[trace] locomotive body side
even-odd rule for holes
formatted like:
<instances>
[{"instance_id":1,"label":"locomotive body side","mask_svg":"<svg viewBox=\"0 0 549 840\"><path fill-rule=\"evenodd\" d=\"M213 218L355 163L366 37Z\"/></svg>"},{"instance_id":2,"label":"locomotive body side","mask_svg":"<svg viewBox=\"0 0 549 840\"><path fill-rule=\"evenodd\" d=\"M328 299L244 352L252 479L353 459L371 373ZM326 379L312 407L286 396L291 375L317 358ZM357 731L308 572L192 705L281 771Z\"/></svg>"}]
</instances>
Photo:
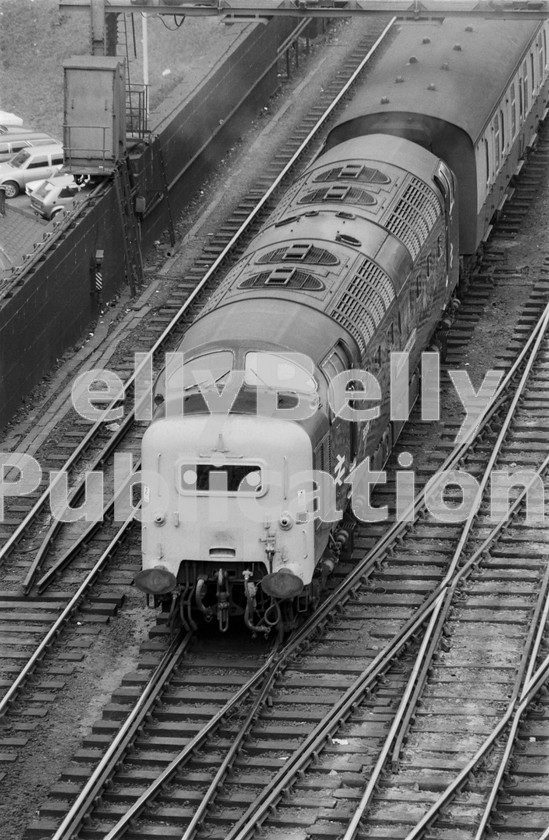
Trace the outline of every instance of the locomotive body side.
<instances>
[{"instance_id":1,"label":"locomotive body side","mask_svg":"<svg viewBox=\"0 0 549 840\"><path fill-rule=\"evenodd\" d=\"M135 583L152 595L176 594L185 621L192 625L198 612L226 629L230 616L242 615L251 630L267 632L274 623L287 628L318 598L318 586L333 563L333 533L345 507L349 489L344 480L352 468L369 456L382 463L398 430L389 417L390 351L403 350L413 372L458 281L457 226L452 176L441 160L406 140L392 137L370 137L341 144L315 161L289 193L283 203L215 293L182 341L180 365L167 372L157 389L158 414L143 439L143 463L147 478L143 532L143 570ZM378 416L353 423L340 416L331 384L338 374L355 381L350 370L367 371L379 382Z\"/></svg>"},{"instance_id":2,"label":"locomotive body side","mask_svg":"<svg viewBox=\"0 0 549 840\"><path fill-rule=\"evenodd\" d=\"M328 137L326 147L330 148L347 139L377 133L406 137L444 160L458 179L460 209L460 255L473 255L489 233L492 217L501 205L510 182L526 150L532 143L546 107L549 93L549 23L532 21L489 21L452 18L441 21L403 24Z\"/></svg>"}]
</instances>

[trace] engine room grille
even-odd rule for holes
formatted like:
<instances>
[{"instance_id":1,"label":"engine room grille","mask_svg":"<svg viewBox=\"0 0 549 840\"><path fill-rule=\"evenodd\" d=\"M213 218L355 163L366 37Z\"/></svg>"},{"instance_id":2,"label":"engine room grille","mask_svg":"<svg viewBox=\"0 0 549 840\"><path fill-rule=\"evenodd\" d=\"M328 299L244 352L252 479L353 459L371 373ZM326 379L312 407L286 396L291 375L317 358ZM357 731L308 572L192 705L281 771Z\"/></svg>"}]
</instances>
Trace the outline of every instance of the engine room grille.
<instances>
[{"instance_id":1,"label":"engine room grille","mask_svg":"<svg viewBox=\"0 0 549 840\"><path fill-rule=\"evenodd\" d=\"M395 297L394 287L389 277L382 269L369 259L365 259L359 269L353 277L344 293L331 313L331 317L343 326L355 338L364 358L368 343L381 322L388 308Z\"/></svg>"},{"instance_id":2,"label":"engine room grille","mask_svg":"<svg viewBox=\"0 0 549 840\"><path fill-rule=\"evenodd\" d=\"M264 287L268 288L281 287L294 290L309 291L321 291L325 288L323 283L319 279L308 273L297 269L288 267L289 268L279 268L272 271L262 272L247 278L240 284L238 288L243 289L247 289Z\"/></svg>"},{"instance_id":3,"label":"engine room grille","mask_svg":"<svg viewBox=\"0 0 549 840\"><path fill-rule=\"evenodd\" d=\"M355 205L370 206L376 203L374 196L361 188L343 184L318 189L308 193L300 198L298 204L305 204L325 202L343 202Z\"/></svg>"},{"instance_id":4,"label":"engine room grille","mask_svg":"<svg viewBox=\"0 0 549 840\"><path fill-rule=\"evenodd\" d=\"M440 212L440 206L434 193L422 182L416 178L412 178L408 184L385 225L388 230L400 239L407 248L414 259L418 256L422 246L435 224Z\"/></svg>"},{"instance_id":5,"label":"engine room grille","mask_svg":"<svg viewBox=\"0 0 549 840\"><path fill-rule=\"evenodd\" d=\"M390 178L378 169L358 164L348 164L342 167L337 167L330 169L315 176L314 181L317 182L321 181L324 182L343 179L352 179L356 181L378 184L390 184Z\"/></svg>"},{"instance_id":6,"label":"engine room grille","mask_svg":"<svg viewBox=\"0 0 549 840\"><path fill-rule=\"evenodd\" d=\"M321 265L336 265L339 261L335 255L324 249L312 245L308 243L296 243L291 246L280 248L263 255L257 260L257 264L273 263L285 261L298 261L302 263Z\"/></svg>"}]
</instances>

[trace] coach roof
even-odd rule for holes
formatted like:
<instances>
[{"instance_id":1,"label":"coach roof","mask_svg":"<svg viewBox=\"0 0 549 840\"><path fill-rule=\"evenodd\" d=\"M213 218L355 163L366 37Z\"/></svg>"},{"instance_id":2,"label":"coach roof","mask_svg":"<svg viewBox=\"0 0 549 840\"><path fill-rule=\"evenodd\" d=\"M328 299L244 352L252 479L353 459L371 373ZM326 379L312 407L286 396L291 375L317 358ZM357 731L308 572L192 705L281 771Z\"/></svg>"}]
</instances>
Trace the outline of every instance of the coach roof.
<instances>
[{"instance_id":1,"label":"coach roof","mask_svg":"<svg viewBox=\"0 0 549 840\"><path fill-rule=\"evenodd\" d=\"M423 114L441 119L462 128L474 142L478 139L525 53L540 26L539 21L501 21L460 18L451 18L438 22L402 23L399 32L375 63L364 85L359 87L351 105L345 112L338 125L367 114L399 112Z\"/></svg>"}]
</instances>

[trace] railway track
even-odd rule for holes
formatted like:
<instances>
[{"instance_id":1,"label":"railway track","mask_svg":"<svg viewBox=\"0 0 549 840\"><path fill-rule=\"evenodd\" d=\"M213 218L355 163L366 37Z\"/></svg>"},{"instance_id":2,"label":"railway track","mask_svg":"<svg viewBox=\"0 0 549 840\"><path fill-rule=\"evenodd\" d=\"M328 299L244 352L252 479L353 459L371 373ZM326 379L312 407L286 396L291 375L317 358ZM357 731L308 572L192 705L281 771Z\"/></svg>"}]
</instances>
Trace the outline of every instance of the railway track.
<instances>
[{"instance_id":1,"label":"railway track","mask_svg":"<svg viewBox=\"0 0 549 840\"><path fill-rule=\"evenodd\" d=\"M251 837L261 822L268 837L303 826L309 836L353 837L353 804L358 799L364 813L364 796L380 798L379 836L402 837L403 814L419 809L418 783L433 775L435 787L423 796L429 804L444 777L427 763L426 776L402 752L411 750L409 727L422 714L426 702L417 651L420 630L443 606L444 593L454 590L467 569L460 566L465 537L458 541L460 527L425 518L411 528L395 525L364 558L364 549L357 545L353 571L284 650L275 654L271 666L252 678L264 680L254 703L245 707L240 693L228 700L238 709L238 717L223 724L213 740L204 743L205 731L195 732L205 714L220 716L234 675L221 660L210 639L198 649L171 684L152 723L133 740L126 763L114 774L108 766L101 790L89 783L59 827L59 815L80 785L74 779L62 781L28 836L39 837L48 831L54 840L75 836L96 837L216 837ZM94 762L117 730L116 718L125 716L124 702L134 698L137 680L132 676L76 757L79 763ZM524 627L538 589L538 573L524 575L531 588L522 592L522 610L514 624L514 630ZM393 746L392 768L405 776L387 796L376 787L389 753ZM434 694L441 707L434 730L446 742L449 734L439 723L449 717L436 690L456 695L448 675L437 683ZM449 631L444 623L434 637L430 656L440 656L438 642L447 653ZM490 546L489 527L480 519L473 542L475 549L481 537ZM499 587L508 582L509 564L504 564L499 581L488 561L482 561ZM487 639L498 634L500 619L489 621L482 613ZM477 439L472 463L464 462L470 472L479 473ZM490 430L480 446L490 451L496 434ZM421 709L408 721L403 711L417 707L421 696ZM455 746L460 758L465 754L465 735ZM483 592L470 609L482 609ZM515 653L522 653L522 640L514 639ZM204 679L197 680L198 661L203 668ZM465 701L471 704L472 676ZM474 745L482 733L476 732L468 741ZM221 677L225 691L220 692L215 677ZM370 772L369 791L361 790ZM414 675L407 695L401 693ZM456 718L468 720L462 709ZM475 553L484 558L485 547ZM194 752L199 737L200 754ZM474 569L477 557L467 564ZM514 404L508 417L516 416ZM414 699L414 685L421 689ZM97 803L90 815L90 801ZM418 567L418 551L424 555Z\"/></svg>"},{"instance_id":2,"label":"railway track","mask_svg":"<svg viewBox=\"0 0 549 840\"><path fill-rule=\"evenodd\" d=\"M3 545L0 554L0 621L6 642L2 652L0 715L6 728L15 720L15 733L32 731L21 719L21 692L30 677L35 686L41 670L47 691L31 694L29 703L37 718L47 713L48 702L53 702L56 690L62 690L71 672L70 662L77 663L83 658L83 651L92 644L99 625L115 614L138 567L119 546L133 523L114 521L111 510L115 491L106 491L101 523L74 522L62 525L50 511L52 491L44 479L34 493L5 502L5 516L0 526ZM60 471L59 483L67 482L67 500L73 508L84 498L86 472L101 471L107 488L113 477L113 455L124 453L133 459L132 468L138 469L139 442L146 423L137 421L130 407L135 401L136 379L132 355L141 349L150 360L136 386L147 387L171 347L177 346L185 329L227 268L268 215L285 184L311 156L322 139L322 127L341 101L355 74L368 63L365 54L374 53L387 27L388 18L375 25L307 118L264 175L261 184L255 186L191 270L178 284L178 291L138 335L124 359L119 352L115 372L126 384L116 403L126 410L121 420L89 422L71 408L40 455L45 472L54 469ZM7 765L17 759L16 749L25 745L26 736L6 735L0 757ZM105 400L100 394L93 405L104 410ZM63 633L63 648L58 644Z\"/></svg>"},{"instance_id":3,"label":"railway track","mask_svg":"<svg viewBox=\"0 0 549 840\"><path fill-rule=\"evenodd\" d=\"M426 612L410 636L406 656L392 666L394 626L407 620L424 600L429 585L441 578L456 537L454 527L428 526L423 521L414 533L410 550L399 542L391 556L403 565L368 573L365 591L359 591L364 571L357 573L357 580L344 583L337 597L348 600L332 628L327 612L314 617L328 629L306 628L285 651L273 654L280 671L263 677L275 681L266 687L259 709L241 708L239 697L237 718L227 719L200 756L185 757L184 786L161 791L133 820L125 836L199 837L203 827L214 836L250 837L258 823L258 801L265 799L265 814L279 807L264 825L272 837L302 831L302 836L341 836L353 819L352 803L363 796L364 776L375 768L380 742L388 729L404 683L414 665L408 661L417 631L432 615ZM145 673L131 676L76 758L79 773L72 767L27 833L28 837L71 836L82 822L81 837L104 837L157 776L179 748L180 752L213 715L221 713L237 687L253 676L268 649L252 650L240 667L229 667L230 653L223 649L212 655L199 643L185 653L184 668L172 675L159 711L153 711L154 729L131 735L129 759L103 793L102 786L90 793L81 815L72 816L64 829L67 801L79 796L83 780L119 730L130 701L139 695ZM486 289L476 285L455 329L451 352L456 360L464 349L467 335L489 300L489 291L497 275L505 283L505 272L499 269L495 250L488 258ZM304 772L308 767L302 744L317 729L320 741L314 743L311 755L319 754L318 762L311 773L296 778L281 771L290 767ZM417 788L425 778L411 766L400 803L418 801ZM166 646L166 630L160 626L146 647L153 661ZM263 790L279 772L280 793L293 788L295 794L280 802L276 790L271 803ZM357 538L353 566L372 540L378 542L382 527ZM230 758L224 772L221 751L230 749L237 732L247 751ZM406 823L387 817L374 825L380 836L394 836L395 827ZM349 693L350 711L338 710L336 722L326 716L334 703ZM535 288L524 317L530 323L544 288ZM478 447L467 467L473 475L483 457ZM255 807L250 826L243 821L247 806ZM370 798L377 806L380 788L374 788ZM392 803L400 795L398 786L387 799ZM429 562L416 563L428 547ZM344 718L352 731L336 729ZM251 728L242 729L241 722L248 714ZM362 693L372 700L358 708ZM433 769L435 792L441 777ZM387 613L390 599L394 600L395 613ZM426 789L425 799L431 803L434 792ZM213 807L205 797L211 785ZM343 563L335 579L340 581L345 570ZM518 438L514 451L525 448ZM381 656L381 667L371 665ZM235 656L243 659L241 645ZM94 799L99 807L89 812ZM213 783L224 781L221 791ZM518 272L507 275L511 283ZM150 660L143 658L144 672ZM313 641L303 636L310 631ZM368 619L362 616L367 605Z\"/></svg>"}]
</instances>

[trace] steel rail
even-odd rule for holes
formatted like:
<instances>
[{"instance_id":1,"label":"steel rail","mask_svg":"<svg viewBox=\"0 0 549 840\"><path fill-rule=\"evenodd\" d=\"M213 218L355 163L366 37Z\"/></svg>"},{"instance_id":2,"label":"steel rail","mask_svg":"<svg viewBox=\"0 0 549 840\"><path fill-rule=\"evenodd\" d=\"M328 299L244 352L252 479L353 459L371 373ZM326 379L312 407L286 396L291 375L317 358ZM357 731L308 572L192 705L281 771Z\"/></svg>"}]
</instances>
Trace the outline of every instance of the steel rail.
<instances>
[{"instance_id":1,"label":"steel rail","mask_svg":"<svg viewBox=\"0 0 549 840\"><path fill-rule=\"evenodd\" d=\"M509 516L507 520L502 519L494 527L479 546L467 560L463 566L458 570L452 583L454 588L465 580L469 575L482 561L487 550L499 535L501 531L506 529L510 520L514 517L528 493L530 489L536 482L538 478L543 476L549 469L549 456L547 456L531 479L522 489L509 509ZM392 760L396 761L395 756Z\"/></svg>"},{"instance_id":2,"label":"steel rail","mask_svg":"<svg viewBox=\"0 0 549 840\"><path fill-rule=\"evenodd\" d=\"M294 777L311 762L328 738L351 713L353 709L385 672L394 658L419 630L434 609L432 602L426 609L420 611L413 622L409 622L406 631L397 635L375 658L339 699L279 770L272 781L260 792L245 813L226 835L224 840L246 840L264 820L290 785Z\"/></svg>"},{"instance_id":3,"label":"steel rail","mask_svg":"<svg viewBox=\"0 0 549 840\"><path fill-rule=\"evenodd\" d=\"M127 828L129 824L154 797L162 786L180 769L183 763L213 729L220 718L228 713L236 703L240 703L247 693L256 687L259 677L265 676L265 683L260 696L260 703L255 704L255 714L265 700L274 680L280 672L295 656L298 649L309 641L309 637L315 632L319 623L314 617L302 629L297 637L293 638L254 676L196 736L155 780L112 829L103 840L118 840ZM376 657L339 702L350 709L356 701L355 696L361 687L363 691L367 691L370 684L376 681L389 666L391 661L415 634L432 612L433 605L429 604L415 619L408 622L404 631L393 638ZM285 771L296 758L295 753L281 770ZM212 784L208 793L208 803L211 799L214 789ZM339 717L347 712L340 709ZM346 695L352 696L345 704ZM229 766L230 761L225 760L224 765ZM325 718L324 723L330 717L329 713Z\"/></svg>"},{"instance_id":4,"label":"steel rail","mask_svg":"<svg viewBox=\"0 0 549 840\"><path fill-rule=\"evenodd\" d=\"M48 502L52 491L96 436L108 417L108 412L127 397L140 375L152 362L188 310L216 272L223 264L270 199L296 165L305 151L311 144L324 124L354 83L394 25L396 18L392 18L364 58L265 193L217 257L181 307L123 386L122 393L105 408L103 417L96 421L79 445L67 460L55 478L43 492L17 528L0 550L0 564L19 540L27 527ZM121 438L122 427L113 436L111 444L113 447ZM130 422L134 415L135 408L129 412L122 426Z\"/></svg>"},{"instance_id":5,"label":"steel rail","mask_svg":"<svg viewBox=\"0 0 549 840\"><path fill-rule=\"evenodd\" d=\"M544 578L538 601L535 618L531 627L531 635L536 632L535 640L528 640L525 646L525 651L532 649L525 667L519 669L512 698L516 703L517 697L524 698L525 690L520 693L521 689L524 685L528 686L532 680L536 658L539 654L545 629L549 615L549 600L548 596L549 582L549 563L545 571ZM491 814L497 799L500 787L503 780L512 751L520 721L520 715L516 715L511 726L503 754L474 840L482 840L484 832L488 827ZM540 609L543 604L543 611Z\"/></svg>"},{"instance_id":6,"label":"steel rail","mask_svg":"<svg viewBox=\"0 0 549 840\"><path fill-rule=\"evenodd\" d=\"M394 739L397 734L402 721L406 714L407 707L414 690L414 686L421 673L421 669L427 652L427 647L438 619L444 596L441 594L435 603L432 615L415 662L414 666L394 719L360 801L342 839L343 840L354 840L361 821L369 805L384 769L385 764Z\"/></svg>"},{"instance_id":7,"label":"steel rail","mask_svg":"<svg viewBox=\"0 0 549 840\"><path fill-rule=\"evenodd\" d=\"M46 635L41 641L20 672L8 691L0 701L0 719L6 712L9 705L13 703L16 693L20 690L25 679L33 673L34 669L43 657L47 649L60 632L78 606L81 600L103 570L114 550L122 539L126 532L132 528L136 521L134 510L118 530L109 544L65 607ZM77 553L81 545L86 539L101 523L92 523L75 546L71 547L59 561L38 584L40 591L44 591L58 572L60 567L71 561ZM117 498L125 492L132 481L134 474L132 474L109 503L109 507L114 506Z\"/></svg>"},{"instance_id":8,"label":"steel rail","mask_svg":"<svg viewBox=\"0 0 549 840\"><path fill-rule=\"evenodd\" d=\"M61 613L46 635L42 640L16 678L0 702L0 718L4 715L14 700L16 694L20 689L24 681L33 671L45 654L48 648L68 621L108 561L112 552L125 532L134 524L134 520L131 516L121 527L109 545Z\"/></svg>"},{"instance_id":9,"label":"steel rail","mask_svg":"<svg viewBox=\"0 0 549 840\"><path fill-rule=\"evenodd\" d=\"M265 69L262 75L256 78L252 87L234 106L224 119L223 125L227 124L235 115L245 102L251 91L255 89L261 82L267 73L277 65L282 55L288 52L292 44L296 42L299 37L310 23L310 20L304 18L289 35L284 43L279 46L275 57ZM194 153L185 164L185 168L178 173L168 184L168 190L172 190L177 184L192 165L206 150L212 138L221 130L221 126L218 126L203 144ZM163 197L161 196L147 207L147 215L151 214L163 201Z\"/></svg>"},{"instance_id":10,"label":"steel rail","mask_svg":"<svg viewBox=\"0 0 549 840\"><path fill-rule=\"evenodd\" d=\"M448 592L440 595L423 640L421 648L417 656L415 666L404 695L375 767L359 803L341 840L355 840L361 822L372 800L392 744L397 737L404 723L409 724L408 706L413 692L417 703L416 690L418 683L422 689L422 681L424 674L425 664L429 665L433 653L432 646L433 639L437 641L436 636L441 620L446 614L446 608L449 603ZM549 566L538 601L537 620L541 611L541 607L545 604L545 621L549 607L547 596L549 585ZM519 672L511 702L515 704L520 692L521 681ZM524 660L531 646L528 642L525 648ZM535 647L532 656L536 657L539 646L539 642ZM530 636L534 635L535 629L534 625L531 629ZM480 834L474 840L481 840Z\"/></svg>"},{"instance_id":11,"label":"steel rail","mask_svg":"<svg viewBox=\"0 0 549 840\"><path fill-rule=\"evenodd\" d=\"M141 466L141 461L140 459L133 464L134 472L130 475L126 481L112 496L105 504L103 508L100 521L92 522L80 535L77 539L46 573L42 577L36 584L37 588L39 594L43 593L57 577L61 571L77 557L81 548L93 535L98 530L104 526L106 520L115 509L117 500L127 492L133 481ZM140 506L138 504L136 511Z\"/></svg>"},{"instance_id":12,"label":"steel rail","mask_svg":"<svg viewBox=\"0 0 549 840\"><path fill-rule=\"evenodd\" d=\"M83 820L104 787L106 780L111 774L129 747L134 736L153 706L165 685L167 680L179 663L182 656L188 647L192 638L192 633L174 639L154 672L145 689L104 755L62 822L50 840L69 840L79 828Z\"/></svg>"},{"instance_id":13,"label":"steel rail","mask_svg":"<svg viewBox=\"0 0 549 840\"><path fill-rule=\"evenodd\" d=\"M503 759L495 779L475 840L481 840L481 836L489 821L489 816L496 798L499 786L503 777L520 717L517 712L517 723L512 726ZM541 639L549 611L549 603L545 602L543 616L538 629L538 633L532 650L528 655L525 680L527 684L531 684L534 665L541 643ZM520 505L538 476L542 476L549 466L549 455L516 499L509 513L514 514ZM510 715L516 704L525 667L523 657L523 663L519 669L515 688L511 700L508 713ZM432 807L429 812L429 823L433 820L434 814L448 803L451 785L447 790ZM526 367L521 382L521 386L525 384L534 361L534 356L539 348L543 337L540 333L530 361ZM483 555L486 547L486 539L466 565L470 568ZM541 592L539 597L547 598L548 574L547 568ZM412 832L405 840L411 840L419 835L419 830L427 824L422 819L416 827L417 833ZM498 532L509 524L502 519L497 527ZM512 407L516 406L521 394L517 391ZM509 425L505 423L500 435L500 439ZM535 624L529 631L529 640L534 632ZM539 610L539 605L534 617L537 621ZM473 767L468 764L469 773ZM486 751L490 748L487 741ZM523 699L527 689L522 694ZM501 731L498 726L498 735ZM462 780L462 774L458 777Z\"/></svg>"},{"instance_id":14,"label":"steel rail","mask_svg":"<svg viewBox=\"0 0 549 840\"><path fill-rule=\"evenodd\" d=\"M380 539L375 546L370 549L349 575L334 592L328 601L318 607L314 615L314 620L328 617L334 603L341 602L357 585L364 576L371 572L374 566L382 561L392 546L413 523L407 520L407 514L413 511L416 519L425 504L425 488L422 488L406 511L402 522L395 521ZM479 435L489 423L500 406L503 395L520 369L531 347L535 342L541 329L546 329L549 324L549 303L539 319L514 363L496 390L492 399L478 418L475 425L471 427L461 443L454 447L437 472L442 473L456 466L476 441ZM301 634L306 633L313 618L311 616L293 638L297 644ZM439 590L435 590L430 597L435 599ZM487 538L485 547L492 541ZM504 527L501 522L499 528Z\"/></svg>"},{"instance_id":15,"label":"steel rail","mask_svg":"<svg viewBox=\"0 0 549 840\"><path fill-rule=\"evenodd\" d=\"M363 575L366 565L372 565L371 555L376 553L374 548L356 568L348 580L341 584L330 599L315 612L291 639L280 654L280 661L275 665L276 671L280 670L282 663L294 655L323 622L327 621L335 602L340 603L353 592ZM104 840L114 840L122 836L130 821L134 819L178 769L194 747L195 741L202 740L214 725L209 723L169 766L151 785L120 820ZM441 594L441 590L436 590L419 611L417 615L408 620L398 635L379 655L385 669L409 639L425 621L435 607L437 599ZM469 447L487 420L487 416L482 415L476 426L468 434L465 442ZM526 346L513 366L505 380L507 384L511 381L514 372L521 363L531 342L527 342ZM463 453L463 443L455 448L460 457ZM454 453L451 453L446 462L452 463ZM210 785L210 794L214 792L215 784ZM234 701L229 701L225 713ZM256 683L255 676L249 687ZM244 690L237 696L244 697ZM514 503L518 506L520 498ZM546 311L549 317L549 305ZM533 335L538 331L535 327ZM195 825L200 821L196 818ZM272 680L277 674L273 673ZM202 805L200 810L203 815Z\"/></svg>"},{"instance_id":16,"label":"steel rail","mask_svg":"<svg viewBox=\"0 0 549 840\"><path fill-rule=\"evenodd\" d=\"M477 420L475 427L470 430L464 442L449 457L446 461L444 466L446 466L457 458L459 453L472 443L478 432L488 420L490 414L496 405L504 389L510 382L516 371L521 364L528 349L539 329L539 321L521 352L521 353L504 379L503 379L492 400L483 413ZM373 550L364 559L364 560L353 577L353 581L349 584L343 584L337 592L341 595L347 594L354 584L355 587L357 579L364 575L364 571L365 561L373 559L369 556L376 552ZM425 614L421 620L422 623L433 607L429 603L425 608ZM315 617L315 625L318 624L318 613ZM345 589L346 593L341 591Z\"/></svg>"},{"instance_id":17,"label":"steel rail","mask_svg":"<svg viewBox=\"0 0 549 840\"><path fill-rule=\"evenodd\" d=\"M470 510L466 520L442 585L454 578L456 569L471 533L485 490L502 448L519 401L526 387L535 362L545 337L545 331L540 328L516 390L510 404L479 484ZM432 659L436 651L457 586L464 576L459 576L448 586L443 607L436 626L433 630L433 637L429 652L423 665L421 678L417 684L399 734L396 740L392 757L393 765L397 764L404 740L411 720L415 713L415 709L423 688ZM499 534L499 529L492 529L488 538L490 545ZM547 329L549 315L544 321ZM486 539L483 544L486 551L487 545Z\"/></svg>"},{"instance_id":18,"label":"steel rail","mask_svg":"<svg viewBox=\"0 0 549 840\"><path fill-rule=\"evenodd\" d=\"M532 677L525 687L520 703L517 708L516 702L510 703L504 715L474 756L462 770L459 774L448 786L437 802L432 805L429 811L406 837L405 840L418 840L422 831L435 819L441 809L445 807L456 793L461 789L470 774L479 762L483 759L515 715L520 717L549 678L549 656L547 656Z\"/></svg>"},{"instance_id":19,"label":"steel rail","mask_svg":"<svg viewBox=\"0 0 549 840\"><path fill-rule=\"evenodd\" d=\"M286 763L273 782L266 787L263 792L227 836L225 840L246 840L254 830L261 817L265 818L267 811L281 795L281 791L289 785L289 777L295 774L294 763L301 769L303 763L310 758L308 749L302 760L294 756ZM415 614L405 624L395 639L401 640L397 647L398 652L404 643L402 634L408 631L411 623L419 620L422 625L428 614L435 609L443 590L447 589L456 573L457 564L461 551L456 551L449 571ZM364 574L364 567L372 564L373 557L377 557L377 549L372 549L348 579L343 583L329 600L315 614L315 618L322 620L320 613L333 609L334 602L341 602L343 595L351 592L356 583ZM522 388L538 351L546 329L549 323L549 304L538 322L534 331L535 339L529 343L534 345L519 387ZM464 442L451 453L439 471L440 474L447 468L447 464L455 461L455 451L461 455L465 442L469 447L483 424L489 411L488 406L486 410L479 418L476 427L470 430ZM337 704L319 726L326 726L333 721L333 716L337 716ZM499 393L511 383L511 370L500 384ZM411 508L418 509L417 499L424 501L425 491L421 490ZM467 567L469 571L474 563L470 562L456 574L461 578ZM398 529L396 522L388 533L394 536ZM491 405L496 404L498 394L495 394ZM498 437L498 442L504 438L504 430ZM499 533L500 528L495 527L492 534ZM514 372L518 369L518 361L513 367ZM495 459L490 458L490 470ZM308 623L301 630L307 630ZM394 658L396 652L387 658ZM525 356L521 353L521 363ZM516 403L513 397L513 410ZM261 805L258 813L258 800ZM383 651L388 652L389 645ZM511 416L508 412L507 419Z\"/></svg>"},{"instance_id":20,"label":"steel rail","mask_svg":"<svg viewBox=\"0 0 549 840\"><path fill-rule=\"evenodd\" d=\"M195 836L198 829L203 822L208 808L213 802L218 791L227 775L230 771L246 737L249 733L261 708L266 701L280 668L274 668L265 680L260 692L247 714L246 718L217 771L209 787L184 834L182 840L192 840Z\"/></svg>"},{"instance_id":21,"label":"steel rail","mask_svg":"<svg viewBox=\"0 0 549 840\"><path fill-rule=\"evenodd\" d=\"M440 612L448 586L455 581L445 580L439 584L414 615L408 621L397 635L381 653L388 667L390 662L425 621L430 614L434 613L431 626ZM457 582L473 569L495 534L501 530L505 523L501 521L493 530L480 547L461 569L454 571L454 580ZM256 827L256 803L248 811L249 822L244 825L245 815L241 819L241 834L228 834L226 840L245 840ZM383 750L386 755L398 728L405 716L410 694L407 690L406 702L402 703L397 714L396 722L392 727ZM272 784L264 790L269 791L269 798L262 809L262 813L273 807L276 796L281 795L279 790L271 791ZM369 785L362 799L359 807L365 810L373 792L373 785ZM528 491L529 484L516 499L511 509L513 513L517 510ZM295 771L289 759L280 774L290 775L288 771L296 772L302 768L302 762ZM278 788L282 788L290 783L285 777L279 783ZM354 819L348 830L356 828L362 817L357 817L356 826ZM351 840L357 832L344 835L343 840ZM545 460L542 469L549 469L549 455ZM414 674L421 662L418 656ZM325 717L324 722L333 715L333 710ZM536 478L532 477L531 485ZM302 745L297 752L303 750ZM318 742L315 749L319 749ZM333 606L331 599L329 604Z\"/></svg>"},{"instance_id":22,"label":"steel rail","mask_svg":"<svg viewBox=\"0 0 549 840\"><path fill-rule=\"evenodd\" d=\"M262 700L269 689L276 672L276 660L281 653L274 651L264 664L210 720L189 742L138 798L105 837L104 840L118 840L128 828L131 821L138 817L144 807L152 802L160 790L181 769L194 753L202 747L207 737L211 735L223 720L233 712L263 680L259 696ZM256 709L256 703L252 708Z\"/></svg>"},{"instance_id":23,"label":"steel rail","mask_svg":"<svg viewBox=\"0 0 549 840\"><path fill-rule=\"evenodd\" d=\"M41 567L48 550L65 523L61 518L54 517L53 521L39 546L23 583L25 594L29 594L35 579ZM133 415L128 415L112 437L104 445L92 461L88 462L86 473L97 470L111 455L121 440L126 436L133 422ZM85 487L85 475L75 484L68 495L68 510L81 496ZM81 538L77 538L75 545L80 545ZM0 552L0 561L3 556Z\"/></svg>"}]
</instances>

